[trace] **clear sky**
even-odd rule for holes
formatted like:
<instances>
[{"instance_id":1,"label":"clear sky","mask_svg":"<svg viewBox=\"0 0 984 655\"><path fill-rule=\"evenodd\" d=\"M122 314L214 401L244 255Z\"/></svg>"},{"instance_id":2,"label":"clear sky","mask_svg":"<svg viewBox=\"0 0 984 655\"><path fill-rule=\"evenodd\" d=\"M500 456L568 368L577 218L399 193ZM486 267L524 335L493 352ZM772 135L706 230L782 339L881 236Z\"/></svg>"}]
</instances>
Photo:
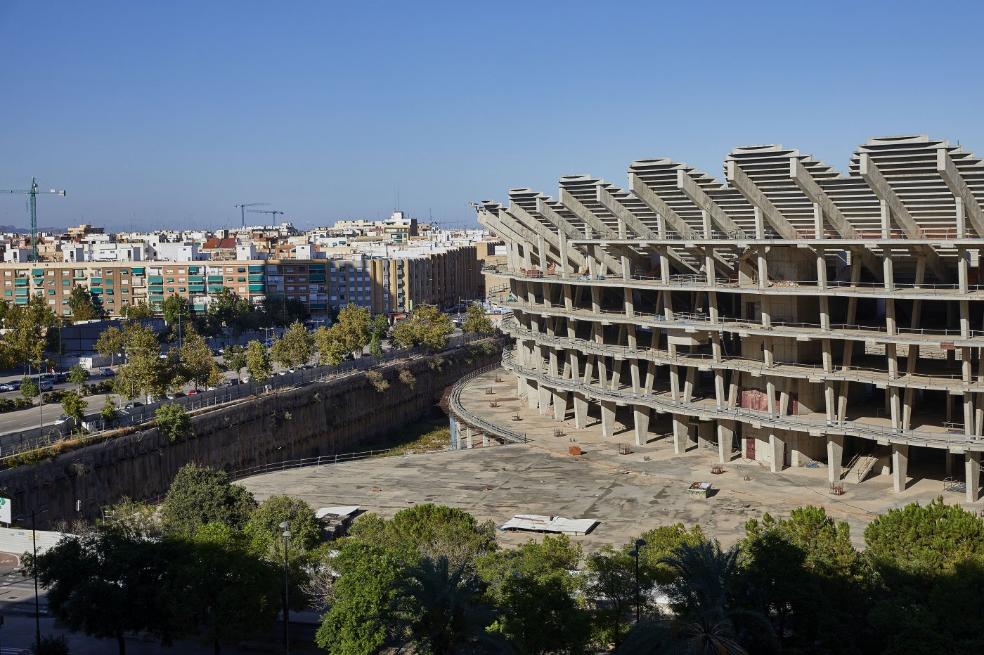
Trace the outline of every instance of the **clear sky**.
<instances>
[{"instance_id":1,"label":"clear sky","mask_svg":"<svg viewBox=\"0 0 984 655\"><path fill-rule=\"evenodd\" d=\"M349 217L383 217L399 205L417 217L453 222L474 222L469 201L504 198L509 187L529 186L555 195L559 175L588 172L623 185L630 160L670 156L720 176L725 154L734 146L774 142L796 147L845 170L852 149L872 136L921 133L957 141L984 156L984 56L979 35L984 3L875 1L526 2L206 1L0 0L0 188L26 187L34 175L46 186L66 188L69 196L38 201L41 225L66 225L85 221L113 228L214 227L238 223L237 201L266 201L303 227ZM27 225L24 200L0 196L0 224Z\"/></svg>"}]
</instances>

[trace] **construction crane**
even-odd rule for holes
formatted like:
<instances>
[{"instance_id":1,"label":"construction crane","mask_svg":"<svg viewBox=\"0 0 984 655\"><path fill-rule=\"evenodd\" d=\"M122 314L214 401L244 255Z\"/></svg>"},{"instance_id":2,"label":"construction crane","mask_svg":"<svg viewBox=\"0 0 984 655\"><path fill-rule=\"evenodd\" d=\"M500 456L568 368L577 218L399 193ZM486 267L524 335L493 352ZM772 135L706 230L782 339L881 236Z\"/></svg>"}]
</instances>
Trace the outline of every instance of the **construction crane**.
<instances>
[{"instance_id":1,"label":"construction crane","mask_svg":"<svg viewBox=\"0 0 984 655\"><path fill-rule=\"evenodd\" d=\"M38 256L37 247L37 195L53 194L64 197L67 194L65 190L50 189L47 191L40 190L36 178L32 178L31 188L28 190L0 190L0 193L23 195L27 195L29 199L29 206L31 237L31 253L30 260L33 262L37 261Z\"/></svg>"},{"instance_id":2,"label":"construction crane","mask_svg":"<svg viewBox=\"0 0 984 655\"><path fill-rule=\"evenodd\" d=\"M271 215L271 220L273 224L276 224L276 215L283 215L284 213L283 211L275 210L247 210L251 213L262 214L266 214Z\"/></svg>"},{"instance_id":3,"label":"construction crane","mask_svg":"<svg viewBox=\"0 0 984 655\"><path fill-rule=\"evenodd\" d=\"M245 215L247 207L262 206L268 205L270 203L260 202L258 203L240 203L235 205L235 207L240 208L241 211L242 227L245 228ZM255 210L249 210L252 212Z\"/></svg>"}]
</instances>

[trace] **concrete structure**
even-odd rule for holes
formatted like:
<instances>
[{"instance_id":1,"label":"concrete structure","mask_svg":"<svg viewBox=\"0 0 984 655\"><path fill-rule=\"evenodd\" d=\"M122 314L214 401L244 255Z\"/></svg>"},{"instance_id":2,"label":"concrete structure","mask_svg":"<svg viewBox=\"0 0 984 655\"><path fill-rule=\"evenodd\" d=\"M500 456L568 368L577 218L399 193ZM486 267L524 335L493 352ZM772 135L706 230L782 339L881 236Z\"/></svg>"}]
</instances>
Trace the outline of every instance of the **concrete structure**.
<instances>
[{"instance_id":1,"label":"concrete structure","mask_svg":"<svg viewBox=\"0 0 984 655\"><path fill-rule=\"evenodd\" d=\"M617 414L630 414L637 444L646 442L658 423L667 427L677 453L701 445L716 448L723 462L739 454L768 464L773 471L814 462L827 465L831 484L837 484L847 470L883 464L891 469L897 491L904 490L911 465L952 469L952 456L963 458L967 501L978 499L980 451L984 450L984 330L984 287L979 282L984 233L984 163L958 146L920 136L871 139L852 155L848 175L797 151L777 146L736 148L725 161L726 183L670 159L640 160L630 166L627 190L586 175L562 177L556 199L525 188L510 190L508 205L487 201L479 205L478 220L508 243L508 264L495 272L510 279L510 297L503 304L515 312L503 325L516 342L502 357L529 405L563 420L570 412L579 428L596 412L604 435L611 437Z\"/></svg>"}]
</instances>

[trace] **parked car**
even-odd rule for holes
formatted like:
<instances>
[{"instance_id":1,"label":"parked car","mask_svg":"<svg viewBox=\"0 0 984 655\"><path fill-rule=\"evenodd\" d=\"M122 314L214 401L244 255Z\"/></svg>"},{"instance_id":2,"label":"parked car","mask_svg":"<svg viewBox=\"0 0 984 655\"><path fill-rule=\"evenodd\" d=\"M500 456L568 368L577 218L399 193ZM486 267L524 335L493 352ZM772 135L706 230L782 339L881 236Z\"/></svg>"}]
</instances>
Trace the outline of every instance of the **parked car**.
<instances>
[{"instance_id":1,"label":"parked car","mask_svg":"<svg viewBox=\"0 0 984 655\"><path fill-rule=\"evenodd\" d=\"M115 373L112 369L108 367L104 367L101 371L101 375L105 377L109 377L115 375Z\"/></svg>"},{"instance_id":2,"label":"parked car","mask_svg":"<svg viewBox=\"0 0 984 655\"><path fill-rule=\"evenodd\" d=\"M54 383L50 379L46 380L47 379L41 379L39 385L39 390L43 392L50 391L54 389Z\"/></svg>"},{"instance_id":3,"label":"parked car","mask_svg":"<svg viewBox=\"0 0 984 655\"><path fill-rule=\"evenodd\" d=\"M188 396L192 396L197 395L202 392L198 389L191 389L185 394Z\"/></svg>"},{"instance_id":4,"label":"parked car","mask_svg":"<svg viewBox=\"0 0 984 655\"><path fill-rule=\"evenodd\" d=\"M124 405L123 409L130 410L138 407L142 407L143 405L144 404L138 401L131 401Z\"/></svg>"},{"instance_id":5,"label":"parked car","mask_svg":"<svg viewBox=\"0 0 984 655\"><path fill-rule=\"evenodd\" d=\"M4 392L15 391L19 388L19 383L15 387L15 383L0 383L0 392Z\"/></svg>"},{"instance_id":6,"label":"parked car","mask_svg":"<svg viewBox=\"0 0 984 655\"><path fill-rule=\"evenodd\" d=\"M66 425L74 422L73 418L65 414L61 414L54 422L54 425L59 426Z\"/></svg>"}]
</instances>

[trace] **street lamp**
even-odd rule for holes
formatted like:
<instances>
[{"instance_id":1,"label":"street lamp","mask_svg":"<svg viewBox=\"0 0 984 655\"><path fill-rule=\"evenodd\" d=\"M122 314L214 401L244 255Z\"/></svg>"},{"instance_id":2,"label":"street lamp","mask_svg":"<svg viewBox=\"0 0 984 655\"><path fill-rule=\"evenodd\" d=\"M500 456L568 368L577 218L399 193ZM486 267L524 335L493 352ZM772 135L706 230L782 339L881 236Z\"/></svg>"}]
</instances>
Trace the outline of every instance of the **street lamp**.
<instances>
[{"instance_id":1,"label":"street lamp","mask_svg":"<svg viewBox=\"0 0 984 655\"><path fill-rule=\"evenodd\" d=\"M641 549L646 545L646 541L642 539L637 539L634 543L634 547L632 551L630 551L630 555L634 557L635 563L635 580L636 612L636 623L639 623L641 614L641 594L639 576L639 560Z\"/></svg>"},{"instance_id":2,"label":"street lamp","mask_svg":"<svg viewBox=\"0 0 984 655\"><path fill-rule=\"evenodd\" d=\"M288 528L290 524L286 521L282 521L279 526L283 531L282 535L284 542L284 589L283 604L284 642L284 651L285 655L289 655L289 554L288 550L291 533Z\"/></svg>"},{"instance_id":3,"label":"street lamp","mask_svg":"<svg viewBox=\"0 0 984 655\"><path fill-rule=\"evenodd\" d=\"M35 604L35 643L40 647L41 640L40 619L39 594L37 564L36 516L38 512L32 508L31 515L31 523L33 550L32 569L34 586ZM19 521L26 516L20 516L16 518ZM46 513L48 509L44 509L39 513Z\"/></svg>"}]
</instances>

